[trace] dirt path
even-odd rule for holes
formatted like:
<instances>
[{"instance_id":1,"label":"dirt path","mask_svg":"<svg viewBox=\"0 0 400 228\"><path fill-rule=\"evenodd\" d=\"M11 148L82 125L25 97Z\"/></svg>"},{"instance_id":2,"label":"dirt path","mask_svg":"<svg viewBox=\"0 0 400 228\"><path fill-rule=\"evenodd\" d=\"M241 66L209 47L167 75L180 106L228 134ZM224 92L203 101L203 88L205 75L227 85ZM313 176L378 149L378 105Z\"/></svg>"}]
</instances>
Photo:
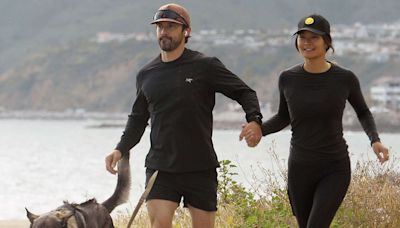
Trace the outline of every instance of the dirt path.
<instances>
[{"instance_id":1,"label":"dirt path","mask_svg":"<svg viewBox=\"0 0 400 228\"><path fill-rule=\"evenodd\" d=\"M26 220L0 220L0 228L25 228L29 227L29 223L28 219Z\"/></svg>"}]
</instances>

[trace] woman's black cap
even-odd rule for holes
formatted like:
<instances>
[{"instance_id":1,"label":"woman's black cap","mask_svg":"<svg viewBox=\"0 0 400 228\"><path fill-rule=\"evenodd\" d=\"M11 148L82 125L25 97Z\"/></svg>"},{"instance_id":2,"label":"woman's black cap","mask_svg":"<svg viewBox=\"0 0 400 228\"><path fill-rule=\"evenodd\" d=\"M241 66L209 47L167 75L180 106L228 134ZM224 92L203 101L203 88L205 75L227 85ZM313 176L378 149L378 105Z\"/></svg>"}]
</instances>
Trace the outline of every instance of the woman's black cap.
<instances>
[{"instance_id":1,"label":"woman's black cap","mask_svg":"<svg viewBox=\"0 0 400 228\"><path fill-rule=\"evenodd\" d=\"M317 14L312 14L301 19L298 24L298 30L293 34L297 34L302 31L308 31L321 35L330 35L330 25L328 21L322 16Z\"/></svg>"}]
</instances>

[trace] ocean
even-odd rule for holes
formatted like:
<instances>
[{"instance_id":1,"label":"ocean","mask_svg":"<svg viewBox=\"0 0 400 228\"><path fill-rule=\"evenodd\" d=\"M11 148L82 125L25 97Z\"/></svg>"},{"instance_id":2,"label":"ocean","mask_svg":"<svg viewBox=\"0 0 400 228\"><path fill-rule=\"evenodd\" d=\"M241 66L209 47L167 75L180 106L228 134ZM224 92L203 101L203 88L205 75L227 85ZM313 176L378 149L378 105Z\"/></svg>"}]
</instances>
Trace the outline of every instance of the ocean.
<instances>
[{"instance_id":1,"label":"ocean","mask_svg":"<svg viewBox=\"0 0 400 228\"><path fill-rule=\"evenodd\" d=\"M106 171L104 161L106 155L112 151L121 136L123 128L90 128L94 121L26 120L19 120L1 119L0 124L0 175L0 220L11 219L26 219L25 206L33 213L39 214L50 211L61 205L64 200L79 203L94 197L101 203L113 193L117 178ZM240 125L237 130L214 130L213 139L219 160L228 159L238 166L234 171L239 173L235 180L250 188L252 179L256 176L262 174L260 167L275 172L279 172L278 160L280 165L285 168L289 150L290 131L286 130L263 138L262 142L255 148L249 148L244 142L239 142ZM114 213L128 210L132 211L144 188L144 160L149 147L149 133L147 129L140 143L131 150L131 159L132 187L129 202L117 208ZM352 166L358 161L366 161L377 160L370 147L367 136L362 132L345 132L345 138L348 142ZM380 134L383 143L391 149L392 154L396 154L400 145L400 134ZM277 159L273 158L272 150L276 152Z\"/></svg>"}]
</instances>

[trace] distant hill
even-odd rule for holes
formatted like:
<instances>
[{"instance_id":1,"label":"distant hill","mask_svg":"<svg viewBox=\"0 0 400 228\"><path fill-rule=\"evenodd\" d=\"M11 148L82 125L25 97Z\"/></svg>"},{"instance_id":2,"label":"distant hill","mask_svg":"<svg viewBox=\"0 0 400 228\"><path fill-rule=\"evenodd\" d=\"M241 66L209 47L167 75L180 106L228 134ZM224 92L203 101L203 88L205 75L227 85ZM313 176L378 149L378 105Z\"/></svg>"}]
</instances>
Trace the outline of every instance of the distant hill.
<instances>
[{"instance_id":1,"label":"distant hill","mask_svg":"<svg viewBox=\"0 0 400 228\"><path fill-rule=\"evenodd\" d=\"M68 109L84 109L90 111L115 112L128 112L134 99L136 90L135 84L137 71L158 53L158 47L155 41L141 41L129 40L122 42L115 41L101 44L86 40L77 40L66 45L50 47L26 57L21 65L13 68L0 75L0 109L19 110L23 109L61 111ZM256 49L251 49L238 45L231 45L213 46L190 40L189 47L220 58L228 68L237 74L257 92L261 102L275 105L278 101L277 92L277 78L281 71L301 61L293 45L285 45L281 47L272 47L268 46ZM400 61L396 59L383 63L366 61L362 56L342 57L336 56L335 61L353 70L359 75L364 90L375 79L380 76L397 74ZM217 102L217 108L224 106L227 102Z\"/></svg>"},{"instance_id":2,"label":"distant hill","mask_svg":"<svg viewBox=\"0 0 400 228\"><path fill-rule=\"evenodd\" d=\"M18 63L23 56L41 49L49 45L60 45L75 39L90 37L99 31L123 32L151 31L152 27L148 24L157 8L168 1L152 0L153 1L141 0L33 0L28 1L18 0L0 0L0 7L3 11L0 15L0 72ZM245 28L266 29L273 29L285 27L294 27L302 16L315 12L323 14L334 24L352 24L359 21L365 23L381 23L399 20L400 1L394 0L385 0L381 1L371 0L354 1L342 0L256 0L223 0L213 1L209 0L195 1L176 0L187 7L191 13L194 29L224 28L229 29Z\"/></svg>"},{"instance_id":3,"label":"distant hill","mask_svg":"<svg viewBox=\"0 0 400 228\"><path fill-rule=\"evenodd\" d=\"M100 44L88 41L98 32L105 31L120 33L143 32L152 32L153 28L148 24L155 10L166 1L122 0L34 0L30 1L14 0L1 0L0 5L2 12L0 16L0 92L0 108L10 109L59 110L83 108L94 111L128 111L135 94L135 74L143 64L152 59L159 50L155 41L131 41ZM352 24L358 21L365 23L381 23L399 20L400 2L396 0L379 1L369 0L361 1L301 0L295 1L287 0L267 1L257 0L251 1L229 0L205 1L179 1L191 11L194 30L217 28L224 28L228 30L253 28L272 31L284 28L291 29L295 27L299 18L309 13L316 12L323 14L334 24ZM213 47L191 41L189 46L220 58L231 69L257 90L262 102L276 102L276 79L280 71L299 61L292 45L278 48L266 48L250 51L240 46ZM354 70L362 76L363 89L377 76L383 73L393 74L399 71L399 61L393 61L383 64L370 63L361 58L340 57L337 61Z\"/></svg>"}]
</instances>

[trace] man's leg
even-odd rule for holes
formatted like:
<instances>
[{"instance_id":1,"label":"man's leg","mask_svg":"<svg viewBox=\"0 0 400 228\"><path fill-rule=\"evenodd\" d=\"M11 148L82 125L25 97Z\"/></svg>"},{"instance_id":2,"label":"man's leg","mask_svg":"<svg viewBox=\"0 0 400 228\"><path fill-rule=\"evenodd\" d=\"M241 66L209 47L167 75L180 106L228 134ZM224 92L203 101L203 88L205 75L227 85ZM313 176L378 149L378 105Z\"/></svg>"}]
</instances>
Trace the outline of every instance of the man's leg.
<instances>
[{"instance_id":1,"label":"man's leg","mask_svg":"<svg viewBox=\"0 0 400 228\"><path fill-rule=\"evenodd\" d=\"M172 222L174 213L180 202L181 196L175 187L179 185L176 181L176 174L159 171L158 175L154 183L153 187L148 195L146 203L151 224L153 228L168 228L172 227ZM150 169L146 169L146 184L155 170Z\"/></svg>"},{"instance_id":2,"label":"man's leg","mask_svg":"<svg viewBox=\"0 0 400 228\"><path fill-rule=\"evenodd\" d=\"M191 215L193 228L212 228L214 227L216 211L217 211L217 185L218 185L216 169L212 169L208 170L188 173L182 175L182 182L184 186L184 205L188 208Z\"/></svg>"},{"instance_id":3,"label":"man's leg","mask_svg":"<svg viewBox=\"0 0 400 228\"><path fill-rule=\"evenodd\" d=\"M172 201L159 199L153 199L147 201L147 207L150 220L152 228L171 228L172 226L172 222L175 210L177 209L178 205L178 203Z\"/></svg>"},{"instance_id":4,"label":"man's leg","mask_svg":"<svg viewBox=\"0 0 400 228\"><path fill-rule=\"evenodd\" d=\"M205 211L188 205L189 210L192 218L192 227L195 228L213 228L215 223L215 216L216 212L214 211Z\"/></svg>"}]
</instances>

